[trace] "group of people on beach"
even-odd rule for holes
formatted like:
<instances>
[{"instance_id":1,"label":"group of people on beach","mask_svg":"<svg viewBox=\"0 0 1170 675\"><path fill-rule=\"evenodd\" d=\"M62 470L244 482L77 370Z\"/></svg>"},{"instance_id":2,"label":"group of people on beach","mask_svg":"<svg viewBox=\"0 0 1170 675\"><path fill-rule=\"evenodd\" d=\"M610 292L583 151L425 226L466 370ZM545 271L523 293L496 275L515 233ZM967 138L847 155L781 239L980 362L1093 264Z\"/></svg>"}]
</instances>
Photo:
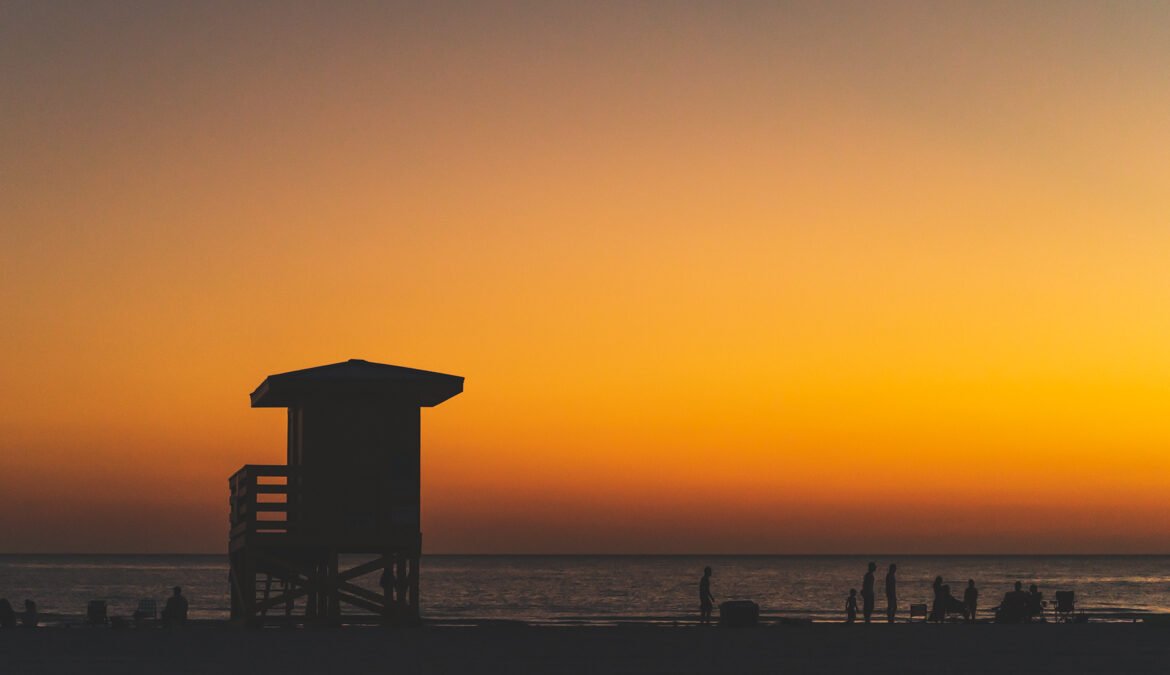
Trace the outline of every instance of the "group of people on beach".
<instances>
[{"instance_id":1,"label":"group of people on beach","mask_svg":"<svg viewBox=\"0 0 1170 675\"><path fill-rule=\"evenodd\" d=\"M964 622L974 623L976 619L980 593L973 579L969 579L961 601L954 596L949 585L945 583L942 576L937 576L932 584L933 598L929 613L925 618L933 622L945 622L949 616L960 615ZM1038 617L1042 618L1045 604L1036 584L1032 584L1027 592L1023 591L1021 582L1016 581L1013 591L1006 593L1000 605L994 609L996 623L1022 623L1031 621ZM851 589L845 603L846 623L855 623L860 612L864 623L871 623L876 603L876 578L877 564L870 561L863 577L860 594L856 588ZM890 563L884 581L884 589L886 600L886 621L892 624L896 619L898 603L897 586L897 564ZM712 567L706 567L699 584L700 608L700 625L706 625L710 623L714 600L711 590Z\"/></svg>"},{"instance_id":2,"label":"group of people on beach","mask_svg":"<svg viewBox=\"0 0 1170 675\"><path fill-rule=\"evenodd\" d=\"M953 595L949 586L940 574L932 583L933 598L927 620L934 622L945 622L949 616L958 615L965 622L976 623L980 593L973 578L968 580L961 600ZM1008 592L999 606L994 608L996 623L1018 623L1030 621L1037 617L1043 617L1044 600L1036 584L1032 584L1028 592L1022 591L1022 583L1017 581L1013 591ZM874 606L874 573L878 567L871 561L863 578L861 594L863 621L870 624ZM894 622L897 611L897 595L896 564L890 564L885 579L885 591L887 603L887 622ZM857 615L857 590L852 588L846 602L846 623L855 623Z\"/></svg>"},{"instance_id":3,"label":"group of people on beach","mask_svg":"<svg viewBox=\"0 0 1170 675\"><path fill-rule=\"evenodd\" d=\"M181 587L175 586L172 590L172 596L168 598L159 618L163 626L175 626L184 624L187 620L188 608L188 600L183 596ZM36 628L39 624L40 619L36 602L30 599L24 601L25 611L19 615L19 625L23 628ZM17 614L9 600L5 598L0 598L0 628L5 629L17 628L18 623ZM100 603L101 611L100 621L95 621L95 617L87 614L87 622L92 623L105 623L105 601L94 601ZM140 612L136 610L134 618L136 622L146 617L139 616Z\"/></svg>"},{"instance_id":4,"label":"group of people on beach","mask_svg":"<svg viewBox=\"0 0 1170 675\"><path fill-rule=\"evenodd\" d=\"M1028 591L1024 591L1021 582L1017 581L1014 585L1014 590L1007 592L996 611L996 622L1001 623L1025 623L1033 621L1038 617L1043 618L1045 603L1043 596L1036 584L1031 584Z\"/></svg>"},{"instance_id":5,"label":"group of people on beach","mask_svg":"<svg viewBox=\"0 0 1170 675\"><path fill-rule=\"evenodd\" d=\"M876 562L870 562L863 578L861 594L862 605L861 609L865 623L870 623L876 605L875 588L875 573L877 569ZM887 621L892 623L895 619L897 610L897 591L896 564L890 564L885 578L884 587L887 603ZM858 610L857 602L858 594L856 589L851 589L846 602L847 623L855 623Z\"/></svg>"},{"instance_id":6,"label":"group of people on beach","mask_svg":"<svg viewBox=\"0 0 1170 675\"><path fill-rule=\"evenodd\" d=\"M942 576L937 576L932 584L933 594L933 600L928 620L938 622L944 622L949 615L959 614L965 622L975 622L977 611L979 592L973 579L969 579L961 601L952 594L950 586L944 583Z\"/></svg>"}]
</instances>

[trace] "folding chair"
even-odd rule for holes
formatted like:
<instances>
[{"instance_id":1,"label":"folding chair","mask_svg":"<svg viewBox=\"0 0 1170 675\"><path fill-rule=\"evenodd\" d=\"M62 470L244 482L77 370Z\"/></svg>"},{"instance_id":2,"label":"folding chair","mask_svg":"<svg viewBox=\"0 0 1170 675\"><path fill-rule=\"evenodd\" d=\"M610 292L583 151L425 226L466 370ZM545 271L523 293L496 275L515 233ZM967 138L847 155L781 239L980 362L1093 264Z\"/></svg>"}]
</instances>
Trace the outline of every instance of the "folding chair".
<instances>
[{"instance_id":1,"label":"folding chair","mask_svg":"<svg viewBox=\"0 0 1170 675\"><path fill-rule=\"evenodd\" d=\"M1073 591L1057 591L1054 595L1055 602L1053 606L1054 616L1054 620L1060 622L1073 622L1075 610L1075 595Z\"/></svg>"},{"instance_id":2,"label":"folding chair","mask_svg":"<svg viewBox=\"0 0 1170 675\"><path fill-rule=\"evenodd\" d=\"M924 624L927 620L929 613L927 604L910 604L910 615L909 619L911 622L918 618L920 618Z\"/></svg>"},{"instance_id":3,"label":"folding chair","mask_svg":"<svg viewBox=\"0 0 1170 675\"><path fill-rule=\"evenodd\" d=\"M141 625L147 622L153 622L157 621L157 606L156 601L152 598L144 598L139 601L138 606L132 617L136 625Z\"/></svg>"}]
</instances>

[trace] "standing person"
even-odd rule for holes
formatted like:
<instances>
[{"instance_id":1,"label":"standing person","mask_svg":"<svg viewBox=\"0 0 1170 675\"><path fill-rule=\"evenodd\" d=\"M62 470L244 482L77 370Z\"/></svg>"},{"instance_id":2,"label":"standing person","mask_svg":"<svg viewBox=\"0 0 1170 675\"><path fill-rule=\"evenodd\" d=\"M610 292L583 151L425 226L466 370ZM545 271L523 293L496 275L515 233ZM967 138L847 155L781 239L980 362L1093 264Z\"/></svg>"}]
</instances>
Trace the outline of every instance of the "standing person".
<instances>
[{"instance_id":1,"label":"standing person","mask_svg":"<svg viewBox=\"0 0 1170 675\"><path fill-rule=\"evenodd\" d=\"M967 610L969 623L975 623L979 592L973 579L969 579L968 585L964 593L964 604Z\"/></svg>"},{"instance_id":2,"label":"standing person","mask_svg":"<svg viewBox=\"0 0 1170 675\"><path fill-rule=\"evenodd\" d=\"M857 602L857 589L850 589L849 595L846 602L845 608L847 617L846 622L851 624L855 622L858 609Z\"/></svg>"},{"instance_id":3,"label":"standing person","mask_svg":"<svg viewBox=\"0 0 1170 675\"><path fill-rule=\"evenodd\" d=\"M943 599L943 577L937 576L932 585L933 591L933 599L930 617L930 621L940 622L945 620L945 603Z\"/></svg>"},{"instance_id":4,"label":"standing person","mask_svg":"<svg viewBox=\"0 0 1170 675\"><path fill-rule=\"evenodd\" d=\"M887 619L889 623L893 623L895 619L897 603L896 582L896 564L890 564L885 579L885 591L887 602Z\"/></svg>"},{"instance_id":5,"label":"standing person","mask_svg":"<svg viewBox=\"0 0 1170 675\"><path fill-rule=\"evenodd\" d=\"M699 584L700 607L701 617L700 625L709 625L711 613L713 608L714 598L710 590L710 578L712 574L712 568L708 566L704 570L704 574Z\"/></svg>"},{"instance_id":6,"label":"standing person","mask_svg":"<svg viewBox=\"0 0 1170 675\"><path fill-rule=\"evenodd\" d=\"M870 623L875 604L875 595L874 586L875 580L874 573L877 567L875 562L868 563L868 570L864 577L861 594L863 602L863 614L865 623Z\"/></svg>"}]
</instances>

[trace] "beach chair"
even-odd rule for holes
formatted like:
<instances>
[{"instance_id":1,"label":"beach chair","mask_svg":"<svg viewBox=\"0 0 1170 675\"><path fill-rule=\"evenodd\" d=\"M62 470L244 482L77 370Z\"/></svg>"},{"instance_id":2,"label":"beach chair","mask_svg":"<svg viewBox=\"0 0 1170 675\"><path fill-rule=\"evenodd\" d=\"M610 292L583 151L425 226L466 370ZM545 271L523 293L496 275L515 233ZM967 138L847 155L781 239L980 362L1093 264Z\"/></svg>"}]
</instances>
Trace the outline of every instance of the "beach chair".
<instances>
[{"instance_id":1,"label":"beach chair","mask_svg":"<svg viewBox=\"0 0 1170 675\"><path fill-rule=\"evenodd\" d=\"M1054 601L1053 608L1055 622L1073 622L1075 619L1075 595L1073 591L1057 591L1054 595Z\"/></svg>"},{"instance_id":2,"label":"beach chair","mask_svg":"<svg viewBox=\"0 0 1170 675\"><path fill-rule=\"evenodd\" d=\"M149 622L151 623L156 622L158 617L157 610L157 602L152 598L144 598L139 601L138 606L133 615L133 619L136 626L140 626Z\"/></svg>"},{"instance_id":3,"label":"beach chair","mask_svg":"<svg viewBox=\"0 0 1170 675\"><path fill-rule=\"evenodd\" d=\"M718 625L725 627L744 627L757 626L759 619L759 604L746 600L723 601L719 606L719 616Z\"/></svg>"},{"instance_id":4,"label":"beach chair","mask_svg":"<svg viewBox=\"0 0 1170 675\"><path fill-rule=\"evenodd\" d=\"M912 623L916 619L921 619L921 621L925 623L927 621L929 613L927 604L910 604L910 614L909 619Z\"/></svg>"},{"instance_id":5,"label":"beach chair","mask_svg":"<svg viewBox=\"0 0 1170 675\"><path fill-rule=\"evenodd\" d=\"M107 614L107 605L105 600L90 600L87 605L86 624L93 626L105 625L108 619Z\"/></svg>"}]
</instances>

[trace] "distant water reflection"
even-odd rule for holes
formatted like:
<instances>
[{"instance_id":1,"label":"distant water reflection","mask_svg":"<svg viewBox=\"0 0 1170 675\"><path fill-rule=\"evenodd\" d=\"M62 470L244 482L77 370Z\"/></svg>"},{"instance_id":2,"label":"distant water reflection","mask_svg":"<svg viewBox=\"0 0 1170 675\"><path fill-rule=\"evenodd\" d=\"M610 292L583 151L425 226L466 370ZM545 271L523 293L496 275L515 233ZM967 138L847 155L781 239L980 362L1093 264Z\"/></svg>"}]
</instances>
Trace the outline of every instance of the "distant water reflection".
<instances>
[{"instance_id":1,"label":"distant water reflection","mask_svg":"<svg viewBox=\"0 0 1170 675\"><path fill-rule=\"evenodd\" d=\"M760 604L764 618L789 617L828 621L842 620L844 600L850 588L859 588L869 557L853 556L426 556L421 564L423 612L428 620L503 619L536 622L691 621L697 611L697 585L704 564L714 567L712 590L717 600L752 599ZM929 602L931 580L940 573L953 588L962 588L971 577L981 589L980 611L988 612L1015 580L1037 584L1049 599L1056 590L1075 590L1079 607L1098 620L1125 619L1136 613L1170 613L1170 556L874 556L882 571L889 562L898 562L900 613L903 617L910 602ZM88 599L107 599L113 614L130 614L143 596L164 599L172 585L182 585L191 601L192 618L224 619L229 611L227 562L224 556L9 556L0 556L0 596L19 606L25 598L36 599L43 614L81 615ZM372 587L376 580L371 575L360 582ZM884 609L884 599L878 591L879 615Z\"/></svg>"}]
</instances>

